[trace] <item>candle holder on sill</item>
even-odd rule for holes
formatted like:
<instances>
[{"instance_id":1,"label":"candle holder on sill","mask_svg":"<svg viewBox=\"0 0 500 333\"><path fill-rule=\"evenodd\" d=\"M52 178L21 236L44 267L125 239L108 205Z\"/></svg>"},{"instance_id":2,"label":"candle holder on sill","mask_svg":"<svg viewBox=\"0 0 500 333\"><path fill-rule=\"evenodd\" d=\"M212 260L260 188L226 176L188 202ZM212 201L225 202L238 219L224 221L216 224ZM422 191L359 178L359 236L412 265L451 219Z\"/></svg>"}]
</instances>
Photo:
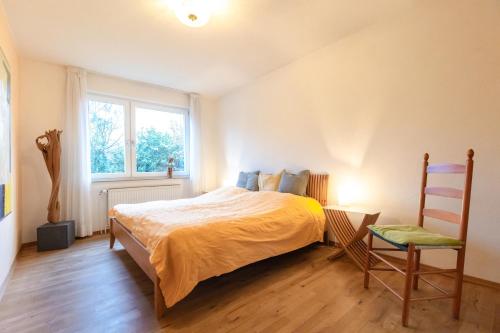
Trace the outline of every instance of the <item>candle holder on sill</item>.
<instances>
[{"instance_id":1,"label":"candle holder on sill","mask_svg":"<svg viewBox=\"0 0 500 333\"><path fill-rule=\"evenodd\" d=\"M169 157L167 167L167 178L172 178L173 176L173 170L175 166L174 159L173 157Z\"/></svg>"}]
</instances>

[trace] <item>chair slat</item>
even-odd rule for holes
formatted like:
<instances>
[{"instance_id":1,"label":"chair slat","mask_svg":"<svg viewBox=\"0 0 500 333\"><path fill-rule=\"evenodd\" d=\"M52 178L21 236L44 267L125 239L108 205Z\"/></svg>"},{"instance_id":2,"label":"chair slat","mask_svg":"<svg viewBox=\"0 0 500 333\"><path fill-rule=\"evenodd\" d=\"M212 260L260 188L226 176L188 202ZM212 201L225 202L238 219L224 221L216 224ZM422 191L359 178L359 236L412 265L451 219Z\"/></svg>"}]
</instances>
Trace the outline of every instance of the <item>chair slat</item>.
<instances>
[{"instance_id":1,"label":"chair slat","mask_svg":"<svg viewBox=\"0 0 500 333\"><path fill-rule=\"evenodd\" d=\"M465 165L457 164L437 164L435 165L429 165L427 168L427 173L454 173L463 174L467 171Z\"/></svg>"},{"instance_id":2,"label":"chair slat","mask_svg":"<svg viewBox=\"0 0 500 333\"><path fill-rule=\"evenodd\" d=\"M425 209L421 212L424 216L433 218L453 223L458 224L460 224L460 219L461 219L460 215L455 213L438 209Z\"/></svg>"},{"instance_id":3,"label":"chair slat","mask_svg":"<svg viewBox=\"0 0 500 333\"><path fill-rule=\"evenodd\" d=\"M426 187L425 190L425 194L438 196L451 198L462 199L463 197L463 191L459 189L446 187Z\"/></svg>"}]
</instances>

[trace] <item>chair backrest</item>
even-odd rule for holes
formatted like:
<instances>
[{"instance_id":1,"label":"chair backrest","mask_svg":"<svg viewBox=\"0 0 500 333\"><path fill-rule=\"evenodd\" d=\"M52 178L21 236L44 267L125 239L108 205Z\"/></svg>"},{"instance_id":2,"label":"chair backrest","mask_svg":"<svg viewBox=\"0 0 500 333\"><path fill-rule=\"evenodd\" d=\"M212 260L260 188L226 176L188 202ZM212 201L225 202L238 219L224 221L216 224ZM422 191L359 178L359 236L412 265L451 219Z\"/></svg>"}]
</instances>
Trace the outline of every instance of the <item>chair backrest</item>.
<instances>
[{"instance_id":1,"label":"chair backrest","mask_svg":"<svg viewBox=\"0 0 500 333\"><path fill-rule=\"evenodd\" d=\"M423 227L424 217L429 217L460 225L459 239L466 242L470 203L473 169L473 161L474 151L470 148L467 153L467 159L465 165L448 163L444 164L428 165L429 154L424 154L423 171L421 189L419 214L418 225ZM459 189L448 187L427 187L427 176L434 173L447 174L465 174L464 189ZM431 209L425 208L426 198L427 195L437 196L458 199L462 200L462 206L460 214L455 213L439 209Z\"/></svg>"}]
</instances>

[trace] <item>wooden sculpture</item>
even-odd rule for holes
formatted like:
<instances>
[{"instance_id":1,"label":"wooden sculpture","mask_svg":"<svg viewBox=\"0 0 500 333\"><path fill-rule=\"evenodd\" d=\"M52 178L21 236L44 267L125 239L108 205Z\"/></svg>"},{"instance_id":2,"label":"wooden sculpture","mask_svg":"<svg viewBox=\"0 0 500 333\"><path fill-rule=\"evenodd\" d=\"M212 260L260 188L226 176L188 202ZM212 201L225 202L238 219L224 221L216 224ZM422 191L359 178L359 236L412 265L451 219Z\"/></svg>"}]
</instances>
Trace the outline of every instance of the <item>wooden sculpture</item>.
<instances>
[{"instance_id":1,"label":"wooden sculpture","mask_svg":"<svg viewBox=\"0 0 500 333\"><path fill-rule=\"evenodd\" d=\"M48 222L55 223L60 222L60 208L58 196L60 185L60 173L61 151L60 135L63 132L55 129L44 132L46 133L37 137L35 141L37 146L42 153L52 182L52 188L48 208L48 214L47 218Z\"/></svg>"}]
</instances>

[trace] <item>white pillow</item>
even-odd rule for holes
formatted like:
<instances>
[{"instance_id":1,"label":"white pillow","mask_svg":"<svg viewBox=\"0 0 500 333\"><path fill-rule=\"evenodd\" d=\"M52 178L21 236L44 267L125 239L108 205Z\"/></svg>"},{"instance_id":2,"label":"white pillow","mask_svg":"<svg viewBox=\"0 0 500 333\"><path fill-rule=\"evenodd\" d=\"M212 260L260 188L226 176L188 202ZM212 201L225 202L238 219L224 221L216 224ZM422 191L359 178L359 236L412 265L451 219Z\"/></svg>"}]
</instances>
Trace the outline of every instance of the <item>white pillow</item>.
<instances>
[{"instance_id":1,"label":"white pillow","mask_svg":"<svg viewBox=\"0 0 500 333\"><path fill-rule=\"evenodd\" d=\"M259 189L259 191L277 191L279 187L280 182L283 171L282 171L277 174L268 174L260 173L258 177Z\"/></svg>"}]
</instances>

